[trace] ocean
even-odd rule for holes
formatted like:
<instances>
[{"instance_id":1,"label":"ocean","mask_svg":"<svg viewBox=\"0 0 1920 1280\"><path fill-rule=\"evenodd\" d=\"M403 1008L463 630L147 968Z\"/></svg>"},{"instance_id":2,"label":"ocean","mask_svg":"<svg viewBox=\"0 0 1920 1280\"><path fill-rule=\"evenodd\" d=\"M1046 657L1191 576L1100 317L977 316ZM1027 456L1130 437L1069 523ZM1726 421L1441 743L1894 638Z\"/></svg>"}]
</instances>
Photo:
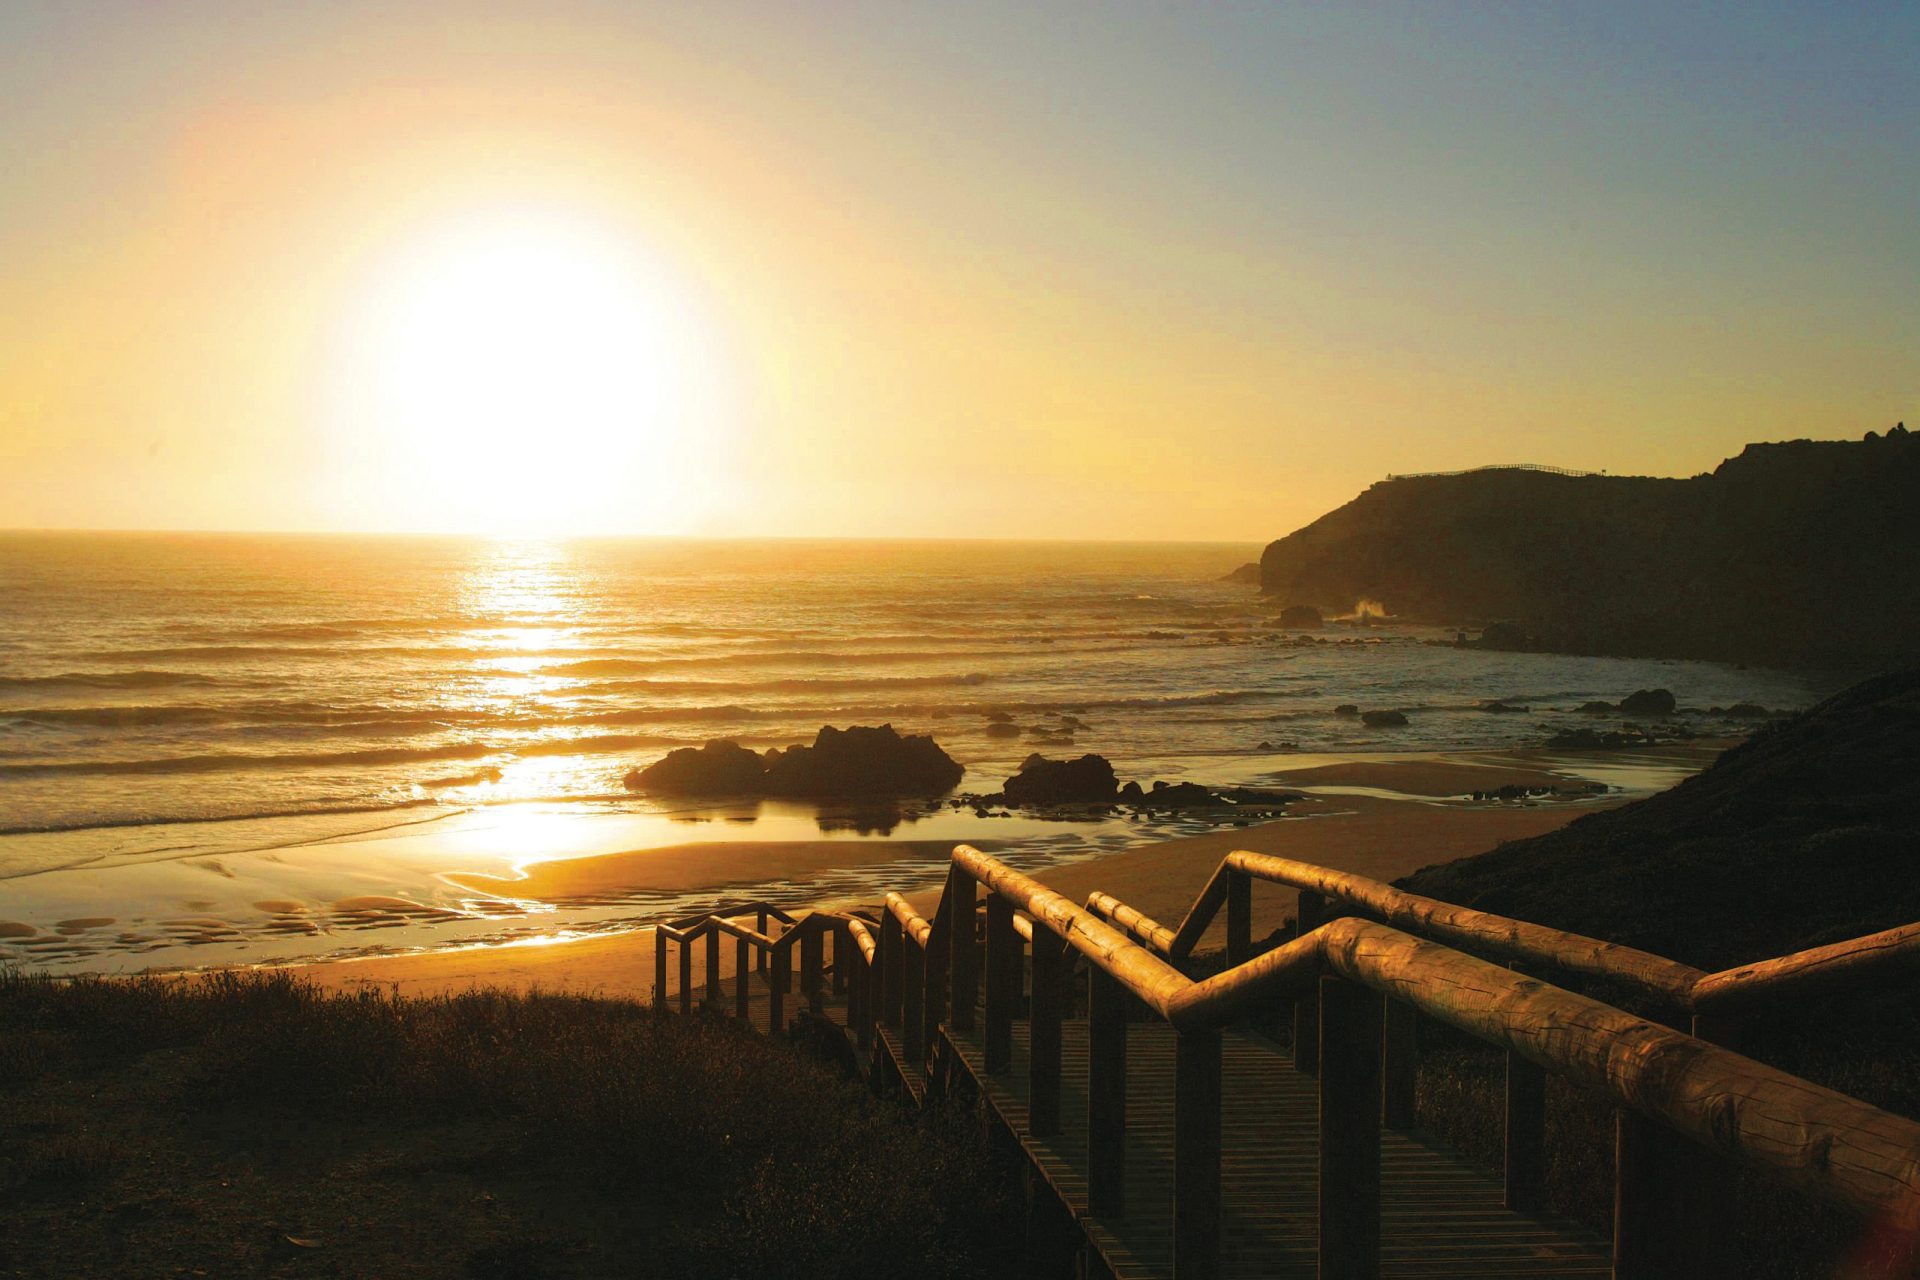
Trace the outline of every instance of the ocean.
<instances>
[{"instance_id":1,"label":"ocean","mask_svg":"<svg viewBox=\"0 0 1920 1280\"><path fill-rule=\"evenodd\" d=\"M532 541L398 537L0 533L0 954L37 962L180 961L179 945L149 928L166 911L251 938L252 925L222 912L234 891L196 897L111 871L271 853L439 822L530 811L687 819L686 808L628 793L622 776L673 748L726 736L758 748L810 740L820 726L883 723L932 736L967 767L965 790L993 791L1030 751L1106 754L1125 778L1247 783L1298 755L1476 749L1540 744L1557 728L1583 724L1579 704L1665 686L1686 706L1804 707L1833 686L1816 675L1708 663L1488 653L1450 646L1451 633L1370 617L1289 633L1250 587L1221 580L1259 552L1255 545L618 540ZM778 805L726 813L730 835L967 838L971 813L915 811L872 821ZM1064 855L1139 837L1110 825L1051 842ZM1335 706L1404 709L1406 727L1373 730ZM326 954L331 934L300 929L274 938L290 954ZM388 875L380 890L414 902L444 882ZM1751 725L1699 713L1686 720L1699 733L1739 733ZM218 959L264 956L226 935ZM990 734L995 715L1020 727L1017 737ZM1493 699L1529 709L1509 715L1479 709Z\"/></svg>"}]
</instances>

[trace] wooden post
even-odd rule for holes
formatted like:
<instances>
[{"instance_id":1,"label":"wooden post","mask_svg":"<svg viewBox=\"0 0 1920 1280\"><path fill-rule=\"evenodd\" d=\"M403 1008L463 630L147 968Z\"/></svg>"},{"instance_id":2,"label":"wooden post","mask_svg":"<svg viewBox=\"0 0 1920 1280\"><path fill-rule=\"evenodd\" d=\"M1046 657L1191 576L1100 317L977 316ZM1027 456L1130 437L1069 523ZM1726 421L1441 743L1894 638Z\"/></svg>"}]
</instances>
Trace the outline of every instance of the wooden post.
<instances>
[{"instance_id":1,"label":"wooden post","mask_svg":"<svg viewBox=\"0 0 1920 1280\"><path fill-rule=\"evenodd\" d=\"M1505 1205L1519 1212L1537 1212L1544 1206L1546 1161L1545 1132L1546 1100L1546 1070L1510 1050L1506 1054L1505 1123Z\"/></svg>"},{"instance_id":2,"label":"wooden post","mask_svg":"<svg viewBox=\"0 0 1920 1280\"><path fill-rule=\"evenodd\" d=\"M1252 957L1251 930L1251 902L1252 878L1243 874L1235 873L1229 877L1227 899L1227 959L1229 966L1237 966Z\"/></svg>"},{"instance_id":3,"label":"wooden post","mask_svg":"<svg viewBox=\"0 0 1920 1280\"><path fill-rule=\"evenodd\" d=\"M879 1018L886 1027L900 1028L902 1016L902 1001L903 931L899 920L891 910L886 910L881 917L877 954L880 972L880 997Z\"/></svg>"},{"instance_id":4,"label":"wooden post","mask_svg":"<svg viewBox=\"0 0 1920 1280\"><path fill-rule=\"evenodd\" d=\"M705 952L706 976L706 1000L708 1005L717 1009L723 998L723 988L720 975L721 933L716 927L708 930Z\"/></svg>"},{"instance_id":5,"label":"wooden post","mask_svg":"<svg viewBox=\"0 0 1920 1280\"><path fill-rule=\"evenodd\" d=\"M752 967L749 955L750 944L746 938L740 937L736 939L735 1011L737 1019L744 1023L750 1018L750 993L749 984Z\"/></svg>"},{"instance_id":6,"label":"wooden post","mask_svg":"<svg viewBox=\"0 0 1920 1280\"><path fill-rule=\"evenodd\" d=\"M921 950L925 996L922 1012L921 1038L923 1047L930 1050L933 1039L941 1022L947 1015L950 968L950 956L945 929L950 927L950 920L945 922L936 917Z\"/></svg>"},{"instance_id":7,"label":"wooden post","mask_svg":"<svg viewBox=\"0 0 1920 1280\"><path fill-rule=\"evenodd\" d=\"M1319 1066L1319 995L1311 992L1295 1001L1293 1016L1293 1052L1295 1070L1310 1076L1317 1074ZM1299 892L1296 915L1298 936L1304 937L1325 922L1324 900L1321 895L1304 890Z\"/></svg>"},{"instance_id":8,"label":"wooden post","mask_svg":"<svg viewBox=\"0 0 1920 1280\"><path fill-rule=\"evenodd\" d=\"M1034 929L1029 1061L1030 1085L1029 1120L1031 1131L1035 1136L1050 1136L1061 1131L1061 1060L1062 1026L1067 999L1066 978L1070 968L1066 942L1037 922Z\"/></svg>"},{"instance_id":9,"label":"wooden post","mask_svg":"<svg viewBox=\"0 0 1920 1280\"><path fill-rule=\"evenodd\" d=\"M1173 1197L1173 1255L1175 1280L1214 1280L1220 1273L1222 1060L1222 1035L1218 1029L1178 1033L1175 1050Z\"/></svg>"},{"instance_id":10,"label":"wooden post","mask_svg":"<svg viewBox=\"0 0 1920 1280\"><path fill-rule=\"evenodd\" d=\"M832 958L831 971L832 991L837 995L849 992L848 975L851 964L851 953L855 948L848 925L840 921L832 932Z\"/></svg>"},{"instance_id":11,"label":"wooden post","mask_svg":"<svg viewBox=\"0 0 1920 1280\"><path fill-rule=\"evenodd\" d=\"M1126 1043L1127 994L1120 982L1096 966L1089 967L1088 1054L1088 1211L1096 1217L1120 1217L1125 1213Z\"/></svg>"},{"instance_id":12,"label":"wooden post","mask_svg":"<svg viewBox=\"0 0 1920 1280\"><path fill-rule=\"evenodd\" d=\"M975 1009L979 993L980 959L975 933L976 884L972 877L957 868L950 867L946 890L949 907L949 947L952 977L952 1004L951 1023L956 1030L969 1031L975 1027ZM989 912L993 898L989 896Z\"/></svg>"},{"instance_id":13,"label":"wooden post","mask_svg":"<svg viewBox=\"0 0 1920 1280\"><path fill-rule=\"evenodd\" d=\"M1365 988L1330 977L1320 981L1319 1188L1319 1280L1376 1280L1380 1273L1380 1193L1382 1092L1381 1088L1383 997Z\"/></svg>"},{"instance_id":14,"label":"wooden post","mask_svg":"<svg viewBox=\"0 0 1920 1280\"><path fill-rule=\"evenodd\" d=\"M862 1052L868 1052L872 1045L876 1016L877 974L873 965L860 950L856 942L851 947L853 970L849 976L855 1012L854 1021L857 1047Z\"/></svg>"},{"instance_id":15,"label":"wooden post","mask_svg":"<svg viewBox=\"0 0 1920 1280\"><path fill-rule=\"evenodd\" d=\"M1537 1212L1544 1206L1546 1162L1545 1128L1546 1120L1546 1070L1511 1050L1505 1053L1504 1182L1504 1202L1508 1208L1522 1212ZM1525 969L1517 963L1509 963L1508 969L1524 975Z\"/></svg>"},{"instance_id":16,"label":"wooden post","mask_svg":"<svg viewBox=\"0 0 1920 1280\"><path fill-rule=\"evenodd\" d=\"M679 944L679 972L681 1013L690 1014L692 1007L692 951L690 938L683 938Z\"/></svg>"},{"instance_id":17,"label":"wooden post","mask_svg":"<svg viewBox=\"0 0 1920 1280\"><path fill-rule=\"evenodd\" d=\"M660 928L656 927L655 940L654 1004L657 1009L668 1009L668 990L667 986L668 968L667 950L668 940L665 934Z\"/></svg>"},{"instance_id":18,"label":"wooden post","mask_svg":"<svg viewBox=\"0 0 1920 1280\"><path fill-rule=\"evenodd\" d=\"M801 991L810 1012L818 1015L824 1008L823 970L824 933L816 927L807 930L800 939L801 961Z\"/></svg>"},{"instance_id":19,"label":"wooden post","mask_svg":"<svg viewBox=\"0 0 1920 1280\"><path fill-rule=\"evenodd\" d=\"M767 957L769 997L769 1034L780 1035L785 1029L785 1000L791 977L790 948L775 947Z\"/></svg>"},{"instance_id":20,"label":"wooden post","mask_svg":"<svg viewBox=\"0 0 1920 1280\"><path fill-rule=\"evenodd\" d=\"M1413 1129L1415 1122L1418 1061L1419 1057L1418 1036L1419 1016L1413 1005L1389 997L1385 1002L1383 1030L1383 1126L1389 1130L1404 1131Z\"/></svg>"},{"instance_id":21,"label":"wooden post","mask_svg":"<svg viewBox=\"0 0 1920 1280\"><path fill-rule=\"evenodd\" d=\"M1733 1236L1736 1178L1726 1160L1633 1111L1616 1112L1616 1180L1614 1226L1614 1275L1617 1280L1648 1280L1652 1277L1685 1276L1692 1280L1715 1280L1732 1275L1738 1252Z\"/></svg>"},{"instance_id":22,"label":"wooden post","mask_svg":"<svg viewBox=\"0 0 1920 1280\"><path fill-rule=\"evenodd\" d=\"M903 1057L908 1064L916 1064L923 1061L927 1044L925 1020L926 970L924 948L912 938L903 936L903 1013L901 1031Z\"/></svg>"},{"instance_id":23,"label":"wooden post","mask_svg":"<svg viewBox=\"0 0 1920 1280\"><path fill-rule=\"evenodd\" d=\"M1014 910L1012 901L1001 895L989 894L986 904L986 1018L984 1052L986 1072L1006 1071L1012 1062L1012 1024L1019 999L1022 974L1022 940L1014 927ZM959 1007L956 993L956 1022Z\"/></svg>"},{"instance_id":24,"label":"wooden post","mask_svg":"<svg viewBox=\"0 0 1920 1280\"><path fill-rule=\"evenodd\" d=\"M767 907L764 903L758 906L756 913L756 930L763 936L770 936L768 932L770 919ZM760 971L763 975L767 973L769 962L769 954L764 950L759 953L757 962Z\"/></svg>"}]
</instances>

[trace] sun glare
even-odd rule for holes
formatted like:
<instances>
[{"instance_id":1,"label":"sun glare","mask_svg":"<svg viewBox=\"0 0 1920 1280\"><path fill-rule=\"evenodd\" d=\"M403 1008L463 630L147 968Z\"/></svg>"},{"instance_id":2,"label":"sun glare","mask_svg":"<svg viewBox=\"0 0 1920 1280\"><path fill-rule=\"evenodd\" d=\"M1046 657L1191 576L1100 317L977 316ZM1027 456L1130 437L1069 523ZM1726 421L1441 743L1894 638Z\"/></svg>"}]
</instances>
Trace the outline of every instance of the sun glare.
<instances>
[{"instance_id":1,"label":"sun glare","mask_svg":"<svg viewBox=\"0 0 1920 1280\"><path fill-rule=\"evenodd\" d=\"M711 411L713 365L704 324L683 283L629 240L583 219L543 216L490 216L439 230L399 250L379 273L352 328L347 431L373 450L392 502L396 476L418 526L518 534L616 531L682 532L705 508L716 484L717 424Z\"/></svg>"}]
</instances>

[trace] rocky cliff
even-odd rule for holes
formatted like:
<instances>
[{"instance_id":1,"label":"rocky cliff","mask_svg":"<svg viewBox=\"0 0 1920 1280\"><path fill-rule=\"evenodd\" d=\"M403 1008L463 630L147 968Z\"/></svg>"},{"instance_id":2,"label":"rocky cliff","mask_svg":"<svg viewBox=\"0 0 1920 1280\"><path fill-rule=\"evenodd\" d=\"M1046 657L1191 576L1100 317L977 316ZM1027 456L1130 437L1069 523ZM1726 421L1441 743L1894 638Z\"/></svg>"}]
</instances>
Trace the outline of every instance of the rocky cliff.
<instances>
[{"instance_id":1,"label":"rocky cliff","mask_svg":"<svg viewBox=\"0 0 1920 1280\"><path fill-rule=\"evenodd\" d=\"M1920 437L1901 428L1860 441L1756 443L1708 474L1684 480L1580 475L1507 468L1383 480L1346 505L1267 547L1261 562L1261 589L1279 605L1309 604L1342 615L1371 600L1393 615L1466 628L1502 621L1506 643L1559 651L1804 663L1879 665L1920 656Z\"/></svg>"}]
</instances>

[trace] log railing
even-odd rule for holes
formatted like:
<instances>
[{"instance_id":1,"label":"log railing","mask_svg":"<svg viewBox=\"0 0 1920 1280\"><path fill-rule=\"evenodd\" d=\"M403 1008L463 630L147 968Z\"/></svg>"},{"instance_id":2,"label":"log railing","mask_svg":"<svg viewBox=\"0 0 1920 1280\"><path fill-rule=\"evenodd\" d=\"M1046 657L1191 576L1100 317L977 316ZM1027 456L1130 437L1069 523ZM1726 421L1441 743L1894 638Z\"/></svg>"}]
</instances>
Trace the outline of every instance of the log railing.
<instances>
[{"instance_id":1,"label":"log railing","mask_svg":"<svg viewBox=\"0 0 1920 1280\"><path fill-rule=\"evenodd\" d=\"M692 1011L695 995L691 964L696 944L704 942L704 999L708 1009L721 1009L725 1001L722 961L723 937L733 938L735 951L733 1014L744 1022L750 1017L751 977L756 971L766 980L769 1027L777 1031L786 1025L786 1000L793 988L795 951L799 952L799 994L810 1012L821 1013L830 990L857 999L849 983L863 979L874 949L868 921L847 913L814 911L800 918L765 902L740 904L721 913L690 917L655 927L654 1004L668 1008L670 950L678 945L678 999L681 1013ZM755 925L742 924L740 917L754 916ZM830 943L832 964L827 964Z\"/></svg>"},{"instance_id":2,"label":"log railing","mask_svg":"<svg viewBox=\"0 0 1920 1280\"><path fill-rule=\"evenodd\" d=\"M1511 966L1516 972L1562 981L1596 980L1632 993L1694 1037L1737 1050L1747 1046L1754 1017L1834 994L1883 992L1920 970L1920 923L1713 974L1636 949L1426 898L1368 878L1271 855L1237 851L1226 856L1178 928L1170 929L1106 894L1090 895L1089 908L1177 966L1187 958L1225 907L1226 962L1237 966L1252 956L1251 893L1256 880L1297 891L1296 931L1304 937L1336 915L1362 917ZM1616 1248L1629 1256L1648 1235L1675 1235L1678 1220L1687 1220L1692 1253L1672 1265L1710 1275L1727 1264L1734 1172L1726 1162L1705 1158L1701 1148L1649 1127L1628 1108L1618 1117L1618 1166L1635 1172L1623 1183ZM1545 1200L1545 1074L1524 1053L1508 1048L1503 1121L1505 1198L1512 1209L1537 1210ZM1407 1000L1389 1000L1384 1012L1383 1117L1388 1128L1413 1127L1418 1060L1417 1012ZM1296 1068L1310 1075L1318 1071L1320 1001L1308 998L1291 1006Z\"/></svg>"},{"instance_id":3,"label":"log railing","mask_svg":"<svg viewBox=\"0 0 1920 1280\"><path fill-rule=\"evenodd\" d=\"M906 1061L921 1063L949 1007L956 1030L973 1020L972 984L984 971L983 1038L989 1072L1008 1068L1002 1033L1022 998L1023 948L1031 951L1029 1072L1034 1136L1057 1132L1060 1086L1059 1026L1068 1009L1068 959L1088 963L1088 1201L1094 1217L1124 1217L1127 1011L1138 1005L1175 1031L1174 1268L1182 1279L1219 1273L1221 1045L1222 1028L1281 1001L1315 1005L1320 1066L1320 1275L1328 1279L1379 1274L1380 1142L1389 1076L1390 1008L1399 1005L1509 1052L1515 1060L1597 1092L1621 1109L1615 1251L1617 1277L1685 1275L1703 1223L1674 1223L1675 1207L1642 1185L1646 1166L1665 1163L1660 1138L1674 1134L1705 1153L1777 1174L1822 1197L1911 1220L1920 1204L1920 1125L1743 1057L1732 1051L1395 926L1350 916L1323 922L1294 940L1201 981L1190 978L1140 938L1166 940L1169 931L1109 899L1102 917L991 857L964 846L956 849L936 919L930 922L890 894L875 955L882 995L873 1016L901 1029ZM976 888L987 894L984 930L947 927L976 915Z\"/></svg>"},{"instance_id":4,"label":"log railing","mask_svg":"<svg viewBox=\"0 0 1920 1280\"><path fill-rule=\"evenodd\" d=\"M1630 989L1670 1014L1721 1024L1762 1007L1776 1007L1828 994L1870 979L1878 983L1920 971L1920 924L1911 924L1856 939L1714 973L1621 945L1462 907L1407 892L1369 878L1271 855L1236 850L1226 856L1178 928L1169 930L1105 895L1095 894L1088 905L1099 914L1126 913L1114 922L1176 964L1188 958L1224 905L1228 913L1226 947L1229 965L1251 955L1250 886L1258 879L1297 891L1299 932L1308 932L1331 913L1359 915L1545 976L1598 979Z\"/></svg>"},{"instance_id":5,"label":"log railing","mask_svg":"<svg viewBox=\"0 0 1920 1280\"><path fill-rule=\"evenodd\" d=\"M743 975L752 948L766 956L770 999L785 993L794 949L801 950L803 993L822 993L821 946L833 939L833 981L845 984L849 1029L864 1048L884 1029L902 1075L928 1089L940 1083L936 1057L946 1032L977 1032L988 1074L1010 1070L1013 1023L1023 1006L1028 1019L1029 1127L1041 1140L1061 1130L1061 1027L1073 1008L1072 963L1087 965L1087 1202L1093 1218L1125 1221L1127 1034L1130 1010L1162 1021L1174 1031L1173 1257L1180 1280L1217 1276L1220 1262L1222 1031L1236 1022L1290 1002L1307 1016L1319 1086L1319 1253L1323 1280L1367 1280L1380 1274L1380 1130L1410 1124L1410 1055L1394 1052L1416 1016L1436 1020L1509 1054L1509 1201L1542 1166L1537 1100L1550 1073L1596 1093L1618 1109L1614 1265L1616 1278L1725 1274L1727 1255L1702 1248L1714 1225L1698 1192L1675 1195L1676 1171L1716 1161L1773 1173L1813 1193L1915 1229L1920 1213L1920 1125L1744 1057L1732 1050L1508 967L1552 957L1651 992L1685 968L1649 955L1431 903L1360 897L1390 888L1300 864L1235 853L1178 931L1101 894L1084 908L988 855L959 846L932 919L891 893L877 922L829 911L755 928L716 915L666 926L656 937L656 995L664 1005L669 945L682 946L682 1008L690 1007L690 947L708 940L708 1003L717 1002L718 936L735 937ZM1902 957L1891 961L1831 948L1700 980L1744 993L1698 996L1731 1002L1906 965L1909 931L1892 931L1876 946ZM1361 915L1302 914L1302 933L1263 955L1250 956L1250 880L1292 876ZM1196 981L1170 959L1190 949L1221 904L1228 908L1229 969Z\"/></svg>"}]
</instances>

